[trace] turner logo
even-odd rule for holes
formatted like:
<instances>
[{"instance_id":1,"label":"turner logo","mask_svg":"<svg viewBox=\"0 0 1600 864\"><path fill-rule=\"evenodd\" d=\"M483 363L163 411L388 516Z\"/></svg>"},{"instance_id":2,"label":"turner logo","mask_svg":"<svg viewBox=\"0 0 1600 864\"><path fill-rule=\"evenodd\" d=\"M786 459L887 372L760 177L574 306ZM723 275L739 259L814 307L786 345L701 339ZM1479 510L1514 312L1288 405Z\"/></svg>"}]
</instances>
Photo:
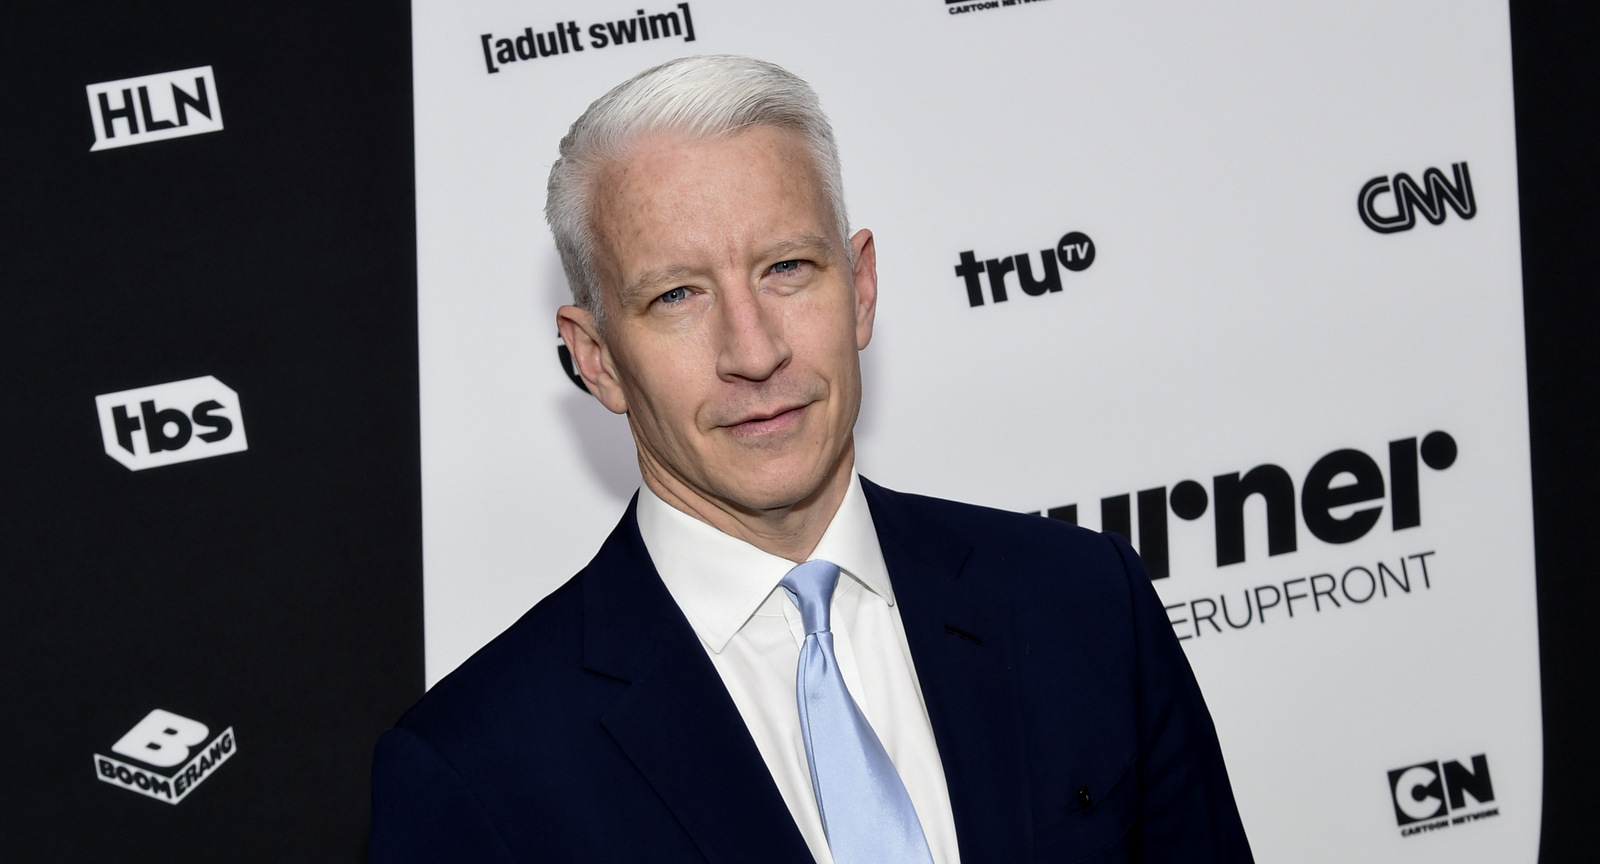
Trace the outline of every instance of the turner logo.
<instances>
[{"instance_id":1,"label":"turner logo","mask_svg":"<svg viewBox=\"0 0 1600 864\"><path fill-rule=\"evenodd\" d=\"M183 70L92 84L86 88L96 140L90 152L218 131L224 127L212 67L204 66Z\"/></svg>"},{"instance_id":2,"label":"turner logo","mask_svg":"<svg viewBox=\"0 0 1600 864\"><path fill-rule=\"evenodd\" d=\"M1452 164L1454 183L1447 182L1441 169L1430 167L1425 171L1420 185L1407 173L1398 173L1391 178L1380 176L1369 180L1362 188L1358 197L1358 211L1364 223L1375 232L1392 233L1411 229L1416 223L1416 211L1420 210L1429 224L1440 225L1446 218L1446 203L1463 219L1472 219L1477 213L1467 162ZM1394 213L1389 215L1379 213L1379 197L1392 194Z\"/></svg>"},{"instance_id":3,"label":"turner logo","mask_svg":"<svg viewBox=\"0 0 1600 864\"><path fill-rule=\"evenodd\" d=\"M248 448L238 394L213 376L198 378L95 396L106 454L133 471L244 451Z\"/></svg>"},{"instance_id":4,"label":"turner logo","mask_svg":"<svg viewBox=\"0 0 1600 864\"><path fill-rule=\"evenodd\" d=\"M94 754L95 775L99 780L176 805L238 751L231 726L213 737L205 724L162 709L155 709L110 747L111 752L123 758Z\"/></svg>"},{"instance_id":5,"label":"turner logo","mask_svg":"<svg viewBox=\"0 0 1600 864\"><path fill-rule=\"evenodd\" d=\"M1007 274L1015 274L1017 287L1026 295L1035 297L1062 290L1061 268L1076 272L1084 270L1093 264L1095 257L1095 244L1085 233L1073 231L1062 236L1054 247L1039 251L1040 267L1036 272L1028 252L987 260L977 259L973 250L959 253L960 263L954 267L955 275L964 280L969 305L973 307L984 305L983 284L986 276L990 296L996 304L1010 299L1006 280Z\"/></svg>"},{"instance_id":6,"label":"turner logo","mask_svg":"<svg viewBox=\"0 0 1600 864\"><path fill-rule=\"evenodd\" d=\"M1445 431L1432 431L1419 441L1414 437L1390 441L1387 447L1387 482L1379 461L1361 450L1345 448L1326 453L1307 470L1297 496L1295 481L1286 469L1274 463L1259 464L1246 471L1214 475L1209 494L1205 486L1192 479L1181 480L1170 488L1162 486L1100 499L1101 530L1116 532L1131 541L1137 536L1139 552L1154 580L1169 577L1168 510L1185 521L1195 521L1210 512L1214 527L1216 567L1225 567L1246 561L1246 503L1258 497L1265 511L1266 544L1268 557L1296 552L1299 544L1297 510L1310 534L1327 544L1347 544L1363 538L1381 522L1386 497L1392 531L1414 528L1422 525L1421 482L1418 461L1437 472L1453 466L1458 454L1456 440ZM1048 508L1043 515L1077 524L1077 504Z\"/></svg>"},{"instance_id":7,"label":"turner logo","mask_svg":"<svg viewBox=\"0 0 1600 864\"><path fill-rule=\"evenodd\" d=\"M1402 827L1401 836L1411 836L1498 815L1499 807L1468 813L1460 812L1469 809L1468 800L1472 800L1472 807L1480 807L1495 801L1495 796L1485 753L1470 757L1470 768L1457 761L1433 761L1388 771L1388 777L1397 824Z\"/></svg>"}]
</instances>

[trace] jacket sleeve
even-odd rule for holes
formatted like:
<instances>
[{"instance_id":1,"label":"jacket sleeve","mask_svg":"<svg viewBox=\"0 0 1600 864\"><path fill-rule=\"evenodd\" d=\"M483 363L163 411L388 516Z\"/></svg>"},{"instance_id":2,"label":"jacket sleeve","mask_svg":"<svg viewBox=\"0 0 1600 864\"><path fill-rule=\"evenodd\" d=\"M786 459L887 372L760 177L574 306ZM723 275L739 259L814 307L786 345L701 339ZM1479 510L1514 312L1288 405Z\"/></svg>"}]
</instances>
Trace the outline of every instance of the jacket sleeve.
<instances>
[{"instance_id":1,"label":"jacket sleeve","mask_svg":"<svg viewBox=\"0 0 1600 864\"><path fill-rule=\"evenodd\" d=\"M1253 862L1251 851L1237 810L1214 726L1190 667L1142 563L1124 539L1107 534L1123 562L1130 585L1138 667L1138 713L1141 778L1140 859L1146 862L1183 862L1187 864Z\"/></svg>"},{"instance_id":2,"label":"jacket sleeve","mask_svg":"<svg viewBox=\"0 0 1600 864\"><path fill-rule=\"evenodd\" d=\"M486 864L511 864L513 856L466 784L451 766L422 739L403 729L392 729L379 740L374 757L372 797L373 808L369 858L370 864L420 864L424 862L482 862Z\"/></svg>"}]
</instances>

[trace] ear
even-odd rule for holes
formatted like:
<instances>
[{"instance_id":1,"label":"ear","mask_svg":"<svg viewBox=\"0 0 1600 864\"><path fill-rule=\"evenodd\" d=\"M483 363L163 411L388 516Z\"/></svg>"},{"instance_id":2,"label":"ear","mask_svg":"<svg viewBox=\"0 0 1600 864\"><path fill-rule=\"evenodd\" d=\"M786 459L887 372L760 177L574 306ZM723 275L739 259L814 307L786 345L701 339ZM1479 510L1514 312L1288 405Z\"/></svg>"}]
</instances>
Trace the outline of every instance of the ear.
<instances>
[{"instance_id":1,"label":"ear","mask_svg":"<svg viewBox=\"0 0 1600 864\"><path fill-rule=\"evenodd\" d=\"M609 410L618 414L627 414L627 405L613 359L591 311L576 306L564 305L557 312L558 329L588 390Z\"/></svg>"},{"instance_id":2,"label":"ear","mask_svg":"<svg viewBox=\"0 0 1600 864\"><path fill-rule=\"evenodd\" d=\"M850 239L855 265L853 275L856 299L855 317L856 323L856 338L858 350L865 349L870 342L873 330L878 292L878 281L876 267L876 255L874 237L869 229L861 229Z\"/></svg>"}]
</instances>

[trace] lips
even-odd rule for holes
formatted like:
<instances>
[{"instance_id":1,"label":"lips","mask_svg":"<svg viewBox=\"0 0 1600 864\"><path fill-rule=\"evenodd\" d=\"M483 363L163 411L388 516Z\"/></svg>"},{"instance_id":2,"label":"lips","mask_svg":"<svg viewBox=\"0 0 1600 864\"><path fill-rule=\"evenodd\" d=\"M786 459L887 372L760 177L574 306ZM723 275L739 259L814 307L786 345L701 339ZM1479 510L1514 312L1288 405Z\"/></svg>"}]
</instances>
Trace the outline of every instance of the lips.
<instances>
[{"instance_id":1,"label":"lips","mask_svg":"<svg viewBox=\"0 0 1600 864\"><path fill-rule=\"evenodd\" d=\"M762 436L787 431L798 425L803 418L808 405L803 404L797 406L752 412L743 418L724 427L731 433L738 436Z\"/></svg>"}]
</instances>

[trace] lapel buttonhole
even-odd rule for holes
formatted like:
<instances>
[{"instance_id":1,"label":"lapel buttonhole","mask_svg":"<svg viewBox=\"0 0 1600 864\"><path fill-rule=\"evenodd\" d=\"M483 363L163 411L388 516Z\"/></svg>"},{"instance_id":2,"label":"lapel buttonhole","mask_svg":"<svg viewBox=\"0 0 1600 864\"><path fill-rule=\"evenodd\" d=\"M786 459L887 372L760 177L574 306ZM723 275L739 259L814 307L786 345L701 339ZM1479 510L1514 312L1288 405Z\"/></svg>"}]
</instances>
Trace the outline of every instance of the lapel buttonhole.
<instances>
[{"instance_id":1,"label":"lapel buttonhole","mask_svg":"<svg viewBox=\"0 0 1600 864\"><path fill-rule=\"evenodd\" d=\"M947 634L957 637L970 642L976 645L982 645L982 638L979 636L956 627L952 625L947 624L944 629Z\"/></svg>"}]
</instances>

